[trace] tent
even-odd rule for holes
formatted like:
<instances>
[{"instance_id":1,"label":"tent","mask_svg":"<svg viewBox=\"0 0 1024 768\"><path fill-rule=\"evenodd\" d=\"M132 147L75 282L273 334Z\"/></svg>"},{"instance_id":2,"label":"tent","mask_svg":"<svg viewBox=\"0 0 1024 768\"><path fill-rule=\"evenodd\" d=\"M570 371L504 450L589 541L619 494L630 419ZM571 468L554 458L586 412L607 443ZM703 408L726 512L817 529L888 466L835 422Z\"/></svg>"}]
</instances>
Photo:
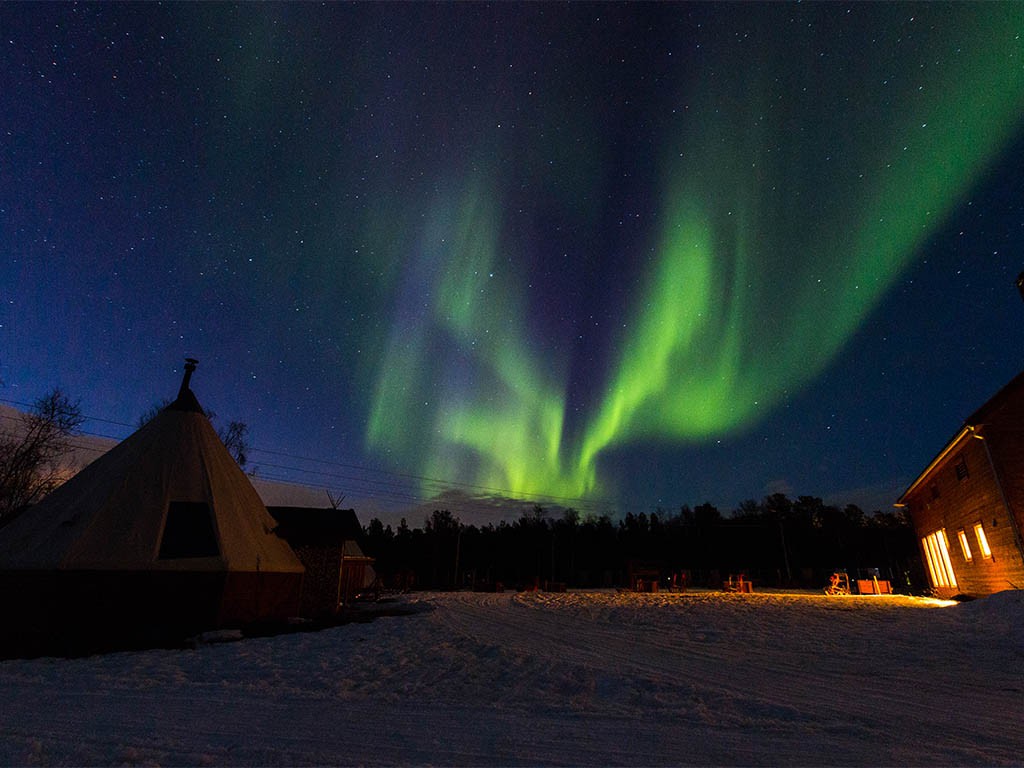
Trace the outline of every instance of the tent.
<instances>
[{"instance_id":1,"label":"tent","mask_svg":"<svg viewBox=\"0 0 1024 768\"><path fill-rule=\"evenodd\" d=\"M72 631L87 626L189 630L233 627L297 616L304 568L287 543L274 534L275 524L252 485L218 437L188 384L196 363L189 360L177 399L132 435L92 463L51 494L0 529L0 590L13 626L28 632Z\"/></svg>"}]
</instances>

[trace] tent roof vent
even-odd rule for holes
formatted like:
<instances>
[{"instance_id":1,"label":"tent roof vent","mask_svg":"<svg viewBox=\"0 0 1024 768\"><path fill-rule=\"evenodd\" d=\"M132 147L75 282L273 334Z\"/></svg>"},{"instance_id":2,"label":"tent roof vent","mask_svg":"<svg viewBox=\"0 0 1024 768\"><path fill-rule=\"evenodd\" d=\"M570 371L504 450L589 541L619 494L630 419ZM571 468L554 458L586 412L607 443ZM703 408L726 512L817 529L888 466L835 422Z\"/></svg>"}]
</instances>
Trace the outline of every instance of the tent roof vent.
<instances>
[{"instance_id":1,"label":"tent roof vent","mask_svg":"<svg viewBox=\"0 0 1024 768\"><path fill-rule=\"evenodd\" d=\"M192 375L196 368L198 360L191 358L186 358L183 377L176 400L167 407L172 410L191 411L203 413L203 410L197 399L190 388L190 383Z\"/></svg>"}]
</instances>

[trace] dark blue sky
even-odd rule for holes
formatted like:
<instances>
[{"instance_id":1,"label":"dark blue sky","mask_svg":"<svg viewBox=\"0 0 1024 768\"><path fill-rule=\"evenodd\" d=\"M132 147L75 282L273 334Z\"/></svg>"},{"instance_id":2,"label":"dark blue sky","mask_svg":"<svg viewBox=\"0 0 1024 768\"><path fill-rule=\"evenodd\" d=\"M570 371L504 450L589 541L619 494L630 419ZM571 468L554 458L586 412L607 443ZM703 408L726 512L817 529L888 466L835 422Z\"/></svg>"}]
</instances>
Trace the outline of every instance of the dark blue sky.
<instances>
[{"instance_id":1,"label":"dark blue sky","mask_svg":"<svg viewBox=\"0 0 1024 768\"><path fill-rule=\"evenodd\" d=\"M971 412L1022 368L1024 307L1014 285L1024 229L1024 11L1014 4L621 4L7 4L0 4L0 399L26 404L56 385L80 400L91 432L124 437L150 405L175 393L186 354L200 359L193 387L207 409L250 424L258 474L331 487L366 515L409 508L448 488L447 506L473 520L473 495L507 496L593 511L636 512L711 501L726 509L777 490L886 509Z\"/></svg>"}]
</instances>

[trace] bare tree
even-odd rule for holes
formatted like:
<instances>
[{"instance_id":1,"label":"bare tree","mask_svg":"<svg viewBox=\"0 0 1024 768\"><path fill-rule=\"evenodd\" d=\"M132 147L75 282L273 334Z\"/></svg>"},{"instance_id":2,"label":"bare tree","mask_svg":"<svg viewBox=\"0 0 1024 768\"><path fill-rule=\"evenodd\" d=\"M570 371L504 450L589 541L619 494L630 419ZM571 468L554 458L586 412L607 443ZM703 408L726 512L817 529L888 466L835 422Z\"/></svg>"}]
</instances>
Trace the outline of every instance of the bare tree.
<instances>
[{"instance_id":1,"label":"bare tree","mask_svg":"<svg viewBox=\"0 0 1024 768\"><path fill-rule=\"evenodd\" d=\"M245 422L234 420L229 422L227 426L218 431L218 435L225 446L238 463L240 467L244 468L247 462L247 455L250 449L249 438L249 427Z\"/></svg>"},{"instance_id":2,"label":"bare tree","mask_svg":"<svg viewBox=\"0 0 1024 768\"><path fill-rule=\"evenodd\" d=\"M57 388L35 401L30 412L22 416L17 428L0 433L0 525L28 506L37 502L61 482L59 460L70 450L70 438L84 421L78 402L72 402L62 390Z\"/></svg>"},{"instance_id":3,"label":"bare tree","mask_svg":"<svg viewBox=\"0 0 1024 768\"><path fill-rule=\"evenodd\" d=\"M153 403L140 417L137 422L136 427L141 428L151 421L163 410L171 403L171 399L165 399Z\"/></svg>"},{"instance_id":4,"label":"bare tree","mask_svg":"<svg viewBox=\"0 0 1024 768\"><path fill-rule=\"evenodd\" d=\"M224 427L217 429L217 435L241 468L245 468L251 446L249 439L249 428L246 422L238 420L232 420ZM173 401L166 399L155 403L138 419L138 428L143 427L168 406ZM217 420L217 415L214 411L204 408L204 415L213 423ZM251 474L256 474L254 469Z\"/></svg>"}]
</instances>

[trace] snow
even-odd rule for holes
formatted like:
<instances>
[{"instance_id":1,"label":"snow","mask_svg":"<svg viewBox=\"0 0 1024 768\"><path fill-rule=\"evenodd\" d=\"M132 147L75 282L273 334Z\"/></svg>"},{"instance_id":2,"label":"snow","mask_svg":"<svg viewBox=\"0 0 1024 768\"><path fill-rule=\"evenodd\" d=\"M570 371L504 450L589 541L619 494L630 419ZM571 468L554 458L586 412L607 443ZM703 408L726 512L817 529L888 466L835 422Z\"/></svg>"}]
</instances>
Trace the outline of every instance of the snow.
<instances>
[{"instance_id":1,"label":"snow","mask_svg":"<svg viewBox=\"0 0 1024 768\"><path fill-rule=\"evenodd\" d=\"M321 631L202 645L192 650L156 650L70 659L0 661L0 764L235 765L325 764L544 765L1020 765L1024 735L1018 721L1024 697L1024 592L1008 592L959 605L913 597L702 593L698 594L566 593L421 593L400 598L408 613Z\"/></svg>"}]
</instances>

